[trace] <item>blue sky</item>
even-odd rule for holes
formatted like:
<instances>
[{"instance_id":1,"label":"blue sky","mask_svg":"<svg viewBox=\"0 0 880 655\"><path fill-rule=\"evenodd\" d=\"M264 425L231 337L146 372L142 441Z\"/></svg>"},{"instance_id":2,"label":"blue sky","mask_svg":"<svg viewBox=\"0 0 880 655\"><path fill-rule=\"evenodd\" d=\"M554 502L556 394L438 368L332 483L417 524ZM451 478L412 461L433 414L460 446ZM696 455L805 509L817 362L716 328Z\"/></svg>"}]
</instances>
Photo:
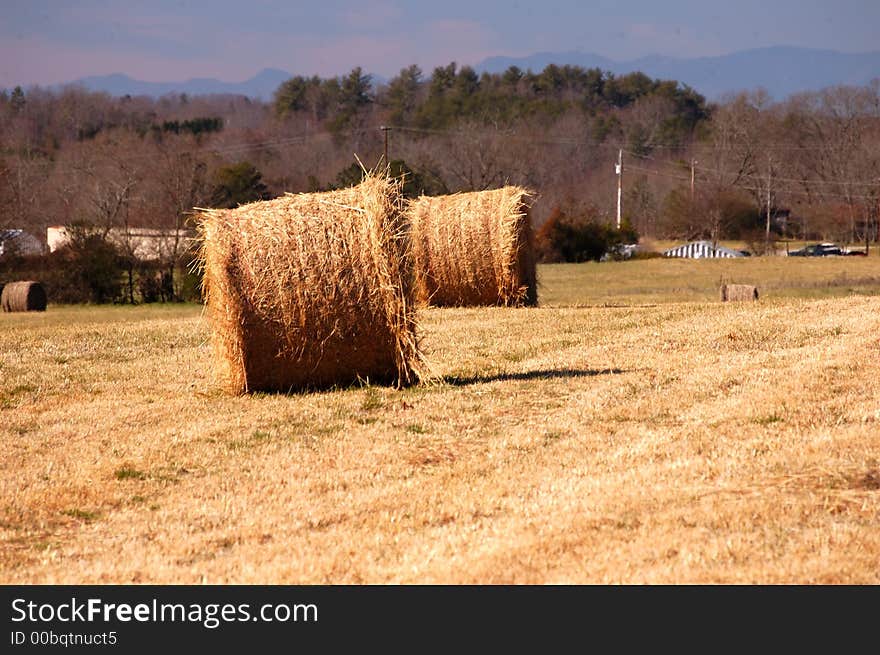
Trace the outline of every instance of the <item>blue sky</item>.
<instances>
[{"instance_id":1,"label":"blue sky","mask_svg":"<svg viewBox=\"0 0 880 655\"><path fill-rule=\"evenodd\" d=\"M428 72L435 66L454 61L471 65L491 55L521 56L543 51L583 51L621 60L654 54L682 57L708 56L773 45L790 45L853 52L880 51L880 0L732 0L718 1L664 0L513 0L413 2L382 0L287 2L264 0L196 2L191 0L107 1L0 0L0 86L61 83L85 76L121 72L148 81L181 80L192 77L214 77L229 81L243 80L268 66L302 74L339 75L356 66L388 77L413 62Z\"/></svg>"}]
</instances>

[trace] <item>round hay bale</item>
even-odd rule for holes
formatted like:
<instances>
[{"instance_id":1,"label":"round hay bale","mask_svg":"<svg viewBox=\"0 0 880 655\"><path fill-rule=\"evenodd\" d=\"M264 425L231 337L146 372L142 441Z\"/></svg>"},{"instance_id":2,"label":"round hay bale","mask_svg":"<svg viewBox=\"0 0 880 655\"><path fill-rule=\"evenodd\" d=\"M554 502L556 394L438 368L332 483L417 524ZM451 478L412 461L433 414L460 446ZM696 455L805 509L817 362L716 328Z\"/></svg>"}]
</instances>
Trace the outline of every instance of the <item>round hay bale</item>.
<instances>
[{"instance_id":1,"label":"round hay bale","mask_svg":"<svg viewBox=\"0 0 880 655\"><path fill-rule=\"evenodd\" d=\"M213 333L214 358L219 379L233 394L254 391L288 391L350 384L360 380L405 385L417 382L423 367L416 331L413 279L406 222L398 182L370 174L359 186L339 191L294 195L248 204L232 210L204 210L201 225L203 241L200 260L205 274L206 311Z\"/></svg>"},{"instance_id":2,"label":"round hay bale","mask_svg":"<svg viewBox=\"0 0 880 655\"><path fill-rule=\"evenodd\" d=\"M508 186L500 189L435 197L421 197L410 203L407 213L411 220L413 256L416 275L416 295L421 302L436 306L471 306L480 305L533 306L537 304L536 265L533 234L529 212L532 193L520 187Z\"/></svg>"},{"instance_id":3,"label":"round hay bale","mask_svg":"<svg viewBox=\"0 0 880 655\"><path fill-rule=\"evenodd\" d=\"M723 284L720 289L721 299L723 302L736 301L757 301L759 297L759 293L757 287L752 285L734 284Z\"/></svg>"},{"instance_id":4,"label":"round hay bale","mask_svg":"<svg viewBox=\"0 0 880 655\"><path fill-rule=\"evenodd\" d=\"M0 305L5 312L45 311L47 306L47 297L44 287L37 281L18 281L5 284L0 292Z\"/></svg>"}]
</instances>

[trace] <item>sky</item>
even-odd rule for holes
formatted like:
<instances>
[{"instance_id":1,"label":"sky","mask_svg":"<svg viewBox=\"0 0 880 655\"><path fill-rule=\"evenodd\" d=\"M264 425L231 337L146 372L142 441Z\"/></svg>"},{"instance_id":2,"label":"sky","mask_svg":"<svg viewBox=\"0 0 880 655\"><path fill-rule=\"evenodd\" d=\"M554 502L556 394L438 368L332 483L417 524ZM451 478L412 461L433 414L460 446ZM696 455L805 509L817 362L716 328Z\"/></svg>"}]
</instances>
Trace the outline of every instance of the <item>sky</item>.
<instances>
[{"instance_id":1,"label":"sky","mask_svg":"<svg viewBox=\"0 0 880 655\"><path fill-rule=\"evenodd\" d=\"M0 87L67 82L87 76L123 73L144 81L179 81L194 77L212 77L227 81L243 81L265 68L278 68L294 74L340 75L359 65L367 72L389 77L413 63L427 72L446 63L475 64L493 55L523 56L539 52L577 51L598 54L620 61L656 54L685 58L717 55L760 47L787 45L851 52L880 51L880 0L443 0L433 1L357 0L280 1L262 0L142 0L116 1L0 0Z\"/></svg>"}]
</instances>

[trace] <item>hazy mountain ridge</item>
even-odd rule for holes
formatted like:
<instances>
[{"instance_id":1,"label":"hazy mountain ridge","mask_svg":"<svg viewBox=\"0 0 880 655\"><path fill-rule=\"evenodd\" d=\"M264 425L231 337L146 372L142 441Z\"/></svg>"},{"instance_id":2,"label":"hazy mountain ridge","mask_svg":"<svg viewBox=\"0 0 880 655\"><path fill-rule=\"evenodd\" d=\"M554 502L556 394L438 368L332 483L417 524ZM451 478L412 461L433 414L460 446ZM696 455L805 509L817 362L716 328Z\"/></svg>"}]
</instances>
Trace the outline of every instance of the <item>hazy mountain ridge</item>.
<instances>
[{"instance_id":1,"label":"hazy mountain ridge","mask_svg":"<svg viewBox=\"0 0 880 655\"><path fill-rule=\"evenodd\" d=\"M212 78L194 78L177 82L150 82L137 80L127 75L119 73L102 76L92 76L73 81L73 85L82 86L91 91L102 91L115 96L129 95L134 96L144 95L157 97L171 93L185 93L191 95L220 94L243 95L254 98L270 99L279 85L291 77L286 71L275 69L264 69L251 78L240 82L228 82Z\"/></svg>"},{"instance_id":2,"label":"hazy mountain ridge","mask_svg":"<svg viewBox=\"0 0 880 655\"><path fill-rule=\"evenodd\" d=\"M617 61L595 54L575 51L537 53L524 57L489 57L473 67L479 72L501 72L514 65L524 70L539 72L550 64L580 66L586 68L599 68L619 75L639 71L656 78L677 80L692 87L710 99L716 99L727 93L760 87L767 89L775 98L782 99L794 93L842 84L863 85L880 76L880 52L850 54L824 50L778 46L737 52L717 57L679 58L660 56L649 56L627 61ZM95 91L103 91L117 96L130 95L162 96L169 93L242 95L269 100L279 85L294 75L279 69L264 69L252 78L239 82L227 82L212 78L195 78L179 82L143 82L121 73L83 78L71 83ZM374 84L381 84L387 81L383 76L373 74Z\"/></svg>"},{"instance_id":3,"label":"hazy mountain ridge","mask_svg":"<svg viewBox=\"0 0 880 655\"><path fill-rule=\"evenodd\" d=\"M671 79L687 84L709 98L715 99L727 93L763 87L779 100L795 93L838 85L863 85L880 76L880 52L860 53L851 54L825 50L779 46L767 48L741 51L721 56L692 58L688 59L660 56L651 56L620 62L593 54L576 52L550 53L539 53L525 57L490 57L475 67L478 72L502 72L513 64L524 70L540 71L549 63L575 65L587 68L599 68L618 74L640 71L654 78Z\"/></svg>"}]
</instances>

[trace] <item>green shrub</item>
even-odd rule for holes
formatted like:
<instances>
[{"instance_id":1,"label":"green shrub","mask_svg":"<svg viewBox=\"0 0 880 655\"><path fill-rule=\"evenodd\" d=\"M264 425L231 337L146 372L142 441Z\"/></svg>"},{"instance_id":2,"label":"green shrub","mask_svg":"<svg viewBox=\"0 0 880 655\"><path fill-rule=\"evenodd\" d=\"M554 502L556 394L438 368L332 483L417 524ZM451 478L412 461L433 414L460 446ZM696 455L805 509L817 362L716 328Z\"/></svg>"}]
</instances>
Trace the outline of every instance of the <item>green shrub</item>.
<instances>
[{"instance_id":1,"label":"green shrub","mask_svg":"<svg viewBox=\"0 0 880 655\"><path fill-rule=\"evenodd\" d=\"M186 302L204 302L202 287L203 277L200 271L194 271L188 267L181 267L177 272L177 278L179 287L178 294L179 299Z\"/></svg>"},{"instance_id":2,"label":"green shrub","mask_svg":"<svg viewBox=\"0 0 880 655\"><path fill-rule=\"evenodd\" d=\"M61 264L59 273L68 275L68 295L66 299L56 298L55 302L90 302L98 304L117 301L122 298L123 277L125 270L125 265L116 247L97 234L81 233L74 231L69 245L54 253Z\"/></svg>"},{"instance_id":3,"label":"green shrub","mask_svg":"<svg viewBox=\"0 0 880 655\"><path fill-rule=\"evenodd\" d=\"M536 244L539 260L543 262L574 262L597 261L620 245L638 242L638 235L634 229L626 223L619 230L599 220L595 208L587 208L578 212L567 213L557 206L536 234Z\"/></svg>"}]
</instances>

